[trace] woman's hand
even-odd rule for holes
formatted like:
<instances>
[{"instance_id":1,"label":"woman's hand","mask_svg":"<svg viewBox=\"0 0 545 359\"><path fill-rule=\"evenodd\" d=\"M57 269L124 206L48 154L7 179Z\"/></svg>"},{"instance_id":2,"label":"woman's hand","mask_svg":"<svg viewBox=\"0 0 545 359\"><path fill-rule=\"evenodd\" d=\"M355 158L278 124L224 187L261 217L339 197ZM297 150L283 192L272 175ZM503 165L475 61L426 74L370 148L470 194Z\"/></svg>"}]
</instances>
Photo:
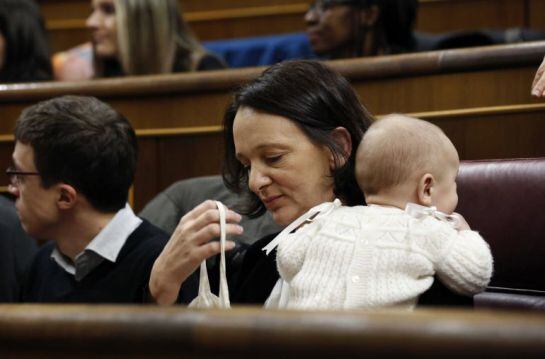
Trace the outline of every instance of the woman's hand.
<instances>
[{"instance_id":1,"label":"woman's hand","mask_svg":"<svg viewBox=\"0 0 545 359\"><path fill-rule=\"evenodd\" d=\"M219 213L215 201L207 200L182 217L176 229L165 247L153 265L149 285L150 294L158 304L165 305L175 303L182 283L197 269L202 261L220 252L220 243L217 241L209 242L220 235ZM226 234L241 235L244 229L237 223L242 219L239 214L231 210L226 211ZM231 250L236 245L231 241L226 241L226 250Z\"/></svg>"},{"instance_id":2,"label":"woman's hand","mask_svg":"<svg viewBox=\"0 0 545 359\"><path fill-rule=\"evenodd\" d=\"M471 230L470 226L469 225L465 219L461 214L455 212L450 216L453 217L455 220L456 224L456 228L458 231L467 230Z\"/></svg>"},{"instance_id":3,"label":"woman's hand","mask_svg":"<svg viewBox=\"0 0 545 359\"><path fill-rule=\"evenodd\" d=\"M532 85L532 95L538 97L545 97L545 57L541 65L537 71Z\"/></svg>"}]
</instances>

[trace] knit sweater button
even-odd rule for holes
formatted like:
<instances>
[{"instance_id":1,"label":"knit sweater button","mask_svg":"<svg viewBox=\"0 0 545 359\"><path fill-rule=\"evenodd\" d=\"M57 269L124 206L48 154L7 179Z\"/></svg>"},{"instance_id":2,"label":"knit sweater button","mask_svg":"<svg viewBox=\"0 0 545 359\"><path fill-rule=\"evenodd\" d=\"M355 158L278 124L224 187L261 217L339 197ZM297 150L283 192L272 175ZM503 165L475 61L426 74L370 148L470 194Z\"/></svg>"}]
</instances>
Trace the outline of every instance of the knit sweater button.
<instances>
[{"instance_id":1,"label":"knit sweater button","mask_svg":"<svg viewBox=\"0 0 545 359\"><path fill-rule=\"evenodd\" d=\"M352 282L354 283L358 283L360 281L360 277L358 275L354 275L353 277L352 275Z\"/></svg>"}]
</instances>

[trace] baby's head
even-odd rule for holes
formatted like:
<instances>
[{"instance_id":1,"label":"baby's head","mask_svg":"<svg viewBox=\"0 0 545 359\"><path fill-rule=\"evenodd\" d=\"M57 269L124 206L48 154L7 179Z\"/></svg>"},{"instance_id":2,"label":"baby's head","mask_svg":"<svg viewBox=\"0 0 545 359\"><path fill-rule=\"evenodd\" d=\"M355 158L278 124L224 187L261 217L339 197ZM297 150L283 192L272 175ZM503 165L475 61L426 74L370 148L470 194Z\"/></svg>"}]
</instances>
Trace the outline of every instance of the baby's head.
<instances>
[{"instance_id":1,"label":"baby's head","mask_svg":"<svg viewBox=\"0 0 545 359\"><path fill-rule=\"evenodd\" d=\"M455 179L457 175L459 166L459 158L455 147L445 134L437 126L425 121L401 115L393 114L376 121L368 130L358 148L356 162L356 177L368 204L377 204L390 205L402 208L409 202L427 206L436 206L438 210L449 214L453 212L458 202Z\"/></svg>"}]
</instances>

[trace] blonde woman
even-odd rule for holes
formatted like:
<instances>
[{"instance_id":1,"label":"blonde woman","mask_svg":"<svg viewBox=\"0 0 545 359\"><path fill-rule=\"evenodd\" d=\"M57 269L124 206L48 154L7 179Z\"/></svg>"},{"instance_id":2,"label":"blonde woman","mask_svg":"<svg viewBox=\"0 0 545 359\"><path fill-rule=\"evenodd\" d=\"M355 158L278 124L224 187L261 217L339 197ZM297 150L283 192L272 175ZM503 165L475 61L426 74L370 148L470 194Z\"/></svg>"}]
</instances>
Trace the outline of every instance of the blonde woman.
<instances>
[{"instance_id":1,"label":"blonde woman","mask_svg":"<svg viewBox=\"0 0 545 359\"><path fill-rule=\"evenodd\" d=\"M193 34L181 16L181 12L177 0L92 0L92 12L85 23L92 32L92 45L84 45L56 56L54 62L56 78L63 80L80 80L93 78L133 75L158 74L219 69L224 68L225 64L220 59L203 48Z\"/></svg>"}]
</instances>

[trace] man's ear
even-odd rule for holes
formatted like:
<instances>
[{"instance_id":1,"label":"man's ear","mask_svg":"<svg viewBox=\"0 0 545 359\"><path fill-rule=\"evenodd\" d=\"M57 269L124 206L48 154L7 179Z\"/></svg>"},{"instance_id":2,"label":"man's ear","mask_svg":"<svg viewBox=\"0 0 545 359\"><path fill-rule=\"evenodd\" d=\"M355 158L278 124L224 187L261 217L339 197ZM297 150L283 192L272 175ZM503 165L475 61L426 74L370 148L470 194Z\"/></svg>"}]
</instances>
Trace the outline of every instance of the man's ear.
<instances>
[{"instance_id":1,"label":"man's ear","mask_svg":"<svg viewBox=\"0 0 545 359\"><path fill-rule=\"evenodd\" d=\"M57 202L58 208L62 210L66 210L74 207L77 202L78 198L78 194L75 188L70 185L62 183L63 184L58 184L59 192Z\"/></svg>"},{"instance_id":2,"label":"man's ear","mask_svg":"<svg viewBox=\"0 0 545 359\"><path fill-rule=\"evenodd\" d=\"M368 8L363 9L359 10L360 24L365 27L370 28L374 27L377 23L380 15L380 10L378 6L377 5L373 5Z\"/></svg>"},{"instance_id":3,"label":"man's ear","mask_svg":"<svg viewBox=\"0 0 545 359\"><path fill-rule=\"evenodd\" d=\"M330 153L330 165L331 171L344 165L350 156L352 149L352 142L350 134L346 128L342 127L338 127L331 131L331 137L337 144L341 150L341 155L339 158L332 153Z\"/></svg>"},{"instance_id":4,"label":"man's ear","mask_svg":"<svg viewBox=\"0 0 545 359\"><path fill-rule=\"evenodd\" d=\"M420 178L418 182L417 195L418 200L420 205L428 206L432 206L433 202L432 201L432 195L434 190L435 180L432 174L426 173Z\"/></svg>"}]
</instances>

